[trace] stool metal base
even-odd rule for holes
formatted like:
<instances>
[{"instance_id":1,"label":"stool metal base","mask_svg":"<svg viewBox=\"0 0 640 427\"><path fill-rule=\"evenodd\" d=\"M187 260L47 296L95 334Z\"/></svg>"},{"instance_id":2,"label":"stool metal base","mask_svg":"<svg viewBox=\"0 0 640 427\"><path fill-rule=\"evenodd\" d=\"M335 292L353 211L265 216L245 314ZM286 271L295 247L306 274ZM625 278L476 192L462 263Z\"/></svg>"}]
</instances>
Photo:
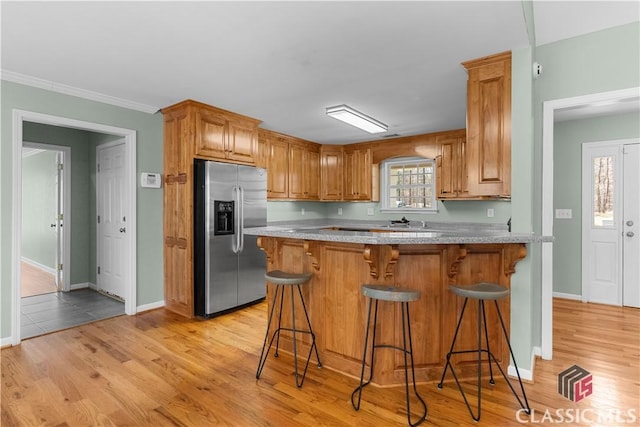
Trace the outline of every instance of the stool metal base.
<instances>
[{"instance_id":1,"label":"stool metal base","mask_svg":"<svg viewBox=\"0 0 640 427\"><path fill-rule=\"evenodd\" d=\"M417 390L415 378L413 353L411 333L409 319L409 309L408 302L401 302L402 308L402 319L403 347L399 347L385 344L376 344L376 337L378 306L378 299L375 300L375 305L372 335L372 342L369 369L369 378L366 382L364 381L365 365L369 335L372 310L372 299L369 297L368 308L368 313L360 381L360 385L353 390L351 397L351 401L352 405L357 412L360 408L360 406L363 388L371 383L373 376L375 348L389 348L401 351L404 355L405 387L407 416L408 424L413 427L422 423L427 418L427 405L419 394ZM422 407L422 412L418 420L412 423L411 419L408 368L408 362L407 355L410 355L411 370L414 393ZM409 346L407 350L407 339Z\"/></svg>"},{"instance_id":2,"label":"stool metal base","mask_svg":"<svg viewBox=\"0 0 640 427\"><path fill-rule=\"evenodd\" d=\"M444 380L449 367L469 412L474 421L479 421L481 416L481 397L482 355L486 353L486 359L489 364L490 384L496 384L493 375L492 362L496 365L521 407L527 414L531 413L530 407L527 398L519 372L503 319L499 309L498 302L494 300L495 305L503 333L513 361L524 402L516 391L494 355L490 350L489 343L486 319L485 306L483 298L478 300L478 317L477 321L478 327L477 333L478 339L478 348L470 350L462 350L454 351L455 344L469 298L465 298L463 306L458 322L450 349L447 355L447 361L441 379L437 387L442 390ZM478 353L477 366L477 400L476 415L474 413L452 365L451 360L453 354ZM483 324L486 348L482 348L482 334Z\"/></svg>"},{"instance_id":3,"label":"stool metal base","mask_svg":"<svg viewBox=\"0 0 640 427\"><path fill-rule=\"evenodd\" d=\"M276 284L265 336L256 374L256 379L259 379L274 341L276 339L276 347L274 357L278 357L280 334L281 331L289 331L293 333L293 352L295 376L296 384L298 388L302 387L308 368L312 353L315 350L318 368L322 367L315 339L315 335L312 330L311 324L300 286L299 284L287 285ZM296 333L308 334L312 337L312 341L306 361L305 367L301 376L299 373L298 366ZM290 290L292 325L290 328L281 326L284 292L284 286L288 286ZM300 300L302 304L307 324L308 330L300 330L296 328L295 317L295 312L294 287L297 288ZM280 293L280 308L278 318L278 328L273 332L267 348L267 342L276 304L278 297Z\"/></svg>"}]
</instances>

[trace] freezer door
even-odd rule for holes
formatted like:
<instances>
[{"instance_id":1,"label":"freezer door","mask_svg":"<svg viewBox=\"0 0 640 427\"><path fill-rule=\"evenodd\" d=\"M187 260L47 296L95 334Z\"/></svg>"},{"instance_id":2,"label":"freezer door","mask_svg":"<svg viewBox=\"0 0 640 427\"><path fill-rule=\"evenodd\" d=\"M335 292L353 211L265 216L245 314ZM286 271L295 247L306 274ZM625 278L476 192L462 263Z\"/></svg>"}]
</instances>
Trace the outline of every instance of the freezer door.
<instances>
[{"instance_id":1,"label":"freezer door","mask_svg":"<svg viewBox=\"0 0 640 427\"><path fill-rule=\"evenodd\" d=\"M206 230L207 238L205 244L206 269L205 304L206 314L211 314L232 308L237 305L238 257L233 249L237 238L237 228L233 235L214 235L214 223L215 219L214 200L233 201L237 192L233 190L237 185L237 165L212 162L207 162L205 190L207 195L207 221Z\"/></svg>"},{"instance_id":2,"label":"freezer door","mask_svg":"<svg viewBox=\"0 0 640 427\"><path fill-rule=\"evenodd\" d=\"M266 293L266 282L264 276L266 269L266 255L257 247L257 236L246 236L242 233L241 238L242 243L239 255L238 290L238 305L255 301L265 297ZM267 214L266 187L266 170L252 167L238 166L238 185L241 189L241 227L249 227L266 226Z\"/></svg>"}]
</instances>

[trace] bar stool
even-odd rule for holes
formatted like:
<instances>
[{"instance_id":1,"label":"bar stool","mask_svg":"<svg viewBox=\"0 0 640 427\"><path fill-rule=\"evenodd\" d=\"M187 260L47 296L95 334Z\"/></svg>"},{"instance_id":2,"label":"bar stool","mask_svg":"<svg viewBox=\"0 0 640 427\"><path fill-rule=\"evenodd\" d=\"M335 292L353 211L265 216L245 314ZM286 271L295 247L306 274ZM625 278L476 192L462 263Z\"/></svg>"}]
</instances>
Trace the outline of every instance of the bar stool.
<instances>
[{"instance_id":1,"label":"bar stool","mask_svg":"<svg viewBox=\"0 0 640 427\"><path fill-rule=\"evenodd\" d=\"M389 348L403 352L404 356L405 386L407 415L409 426L417 426L425 420L427 415L427 408L426 404L419 394L416 387L412 342L409 315L409 302L419 300L420 292L414 290L384 285L376 285L366 284L361 287L362 294L368 298L368 313L360 381L360 385L352 392L351 400L352 405L357 412L360 408L362 389L371 383L373 377L375 348ZM401 302L402 316L403 347L387 344L376 344L376 338L378 303L381 301ZM422 407L422 414L415 424L411 422L410 402L407 355L410 356L412 380L414 392ZM372 309L372 303L375 299L375 303L370 362L369 379L364 383L364 375ZM357 402L354 400L357 392ZM407 349L407 338L409 346Z\"/></svg>"},{"instance_id":2,"label":"bar stool","mask_svg":"<svg viewBox=\"0 0 640 427\"><path fill-rule=\"evenodd\" d=\"M489 366L490 384L496 384L493 377L492 360L498 368L522 408L527 414L531 412L506 329L498 304L498 300L509 296L510 292L509 288L493 283L482 282L470 285L449 285L450 291L465 298L450 349L447 355L447 362L440 382L437 387L442 390L445 376L449 367L457 384L472 419L479 422L481 414L481 379L482 353L486 353ZM511 383L494 355L490 350L485 311L485 300L493 300L500 322L502 330L512 358L524 400L523 402ZM455 354L470 353L478 352L477 369L477 415L474 414L470 404L461 386L457 376L451 363L451 356ZM478 308L477 329L478 345L477 349L453 351L455 344L469 298L478 300ZM483 324L486 348L482 348L482 332Z\"/></svg>"},{"instance_id":3,"label":"bar stool","mask_svg":"<svg viewBox=\"0 0 640 427\"><path fill-rule=\"evenodd\" d=\"M318 368L322 366L320 360L315 340L315 335L312 330L310 321L300 286L307 283L312 276L312 273L302 273L298 274L285 272L278 270L266 272L265 277L268 282L276 285L264 341L256 375L256 379L259 379L265 364L274 340L277 336L275 355L273 356L278 357L280 334L281 330L293 332L293 352L296 386L302 387L307 371L313 350L315 350ZM296 333L310 334L312 341L303 374L300 379L298 368ZM284 291L284 287L289 287L290 291L292 324L290 328L282 327L281 322L283 309ZM294 291L294 287L297 288L299 296L305 316L308 328L307 330L301 330L296 328L296 323ZM276 304L278 297L280 293L280 308L278 316L278 327L273 333L268 347L265 352L266 345Z\"/></svg>"}]
</instances>

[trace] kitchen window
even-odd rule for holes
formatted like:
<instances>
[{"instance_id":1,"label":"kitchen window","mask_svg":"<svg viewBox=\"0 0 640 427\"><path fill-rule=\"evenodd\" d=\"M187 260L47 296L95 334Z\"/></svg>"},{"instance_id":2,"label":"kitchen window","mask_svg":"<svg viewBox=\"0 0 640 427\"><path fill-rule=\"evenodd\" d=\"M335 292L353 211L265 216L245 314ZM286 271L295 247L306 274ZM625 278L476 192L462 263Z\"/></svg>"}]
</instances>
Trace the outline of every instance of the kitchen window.
<instances>
[{"instance_id":1,"label":"kitchen window","mask_svg":"<svg viewBox=\"0 0 640 427\"><path fill-rule=\"evenodd\" d=\"M437 203L435 195L435 160L419 157L387 159L381 163L381 184L382 198L381 211L394 212L437 212Z\"/></svg>"}]
</instances>

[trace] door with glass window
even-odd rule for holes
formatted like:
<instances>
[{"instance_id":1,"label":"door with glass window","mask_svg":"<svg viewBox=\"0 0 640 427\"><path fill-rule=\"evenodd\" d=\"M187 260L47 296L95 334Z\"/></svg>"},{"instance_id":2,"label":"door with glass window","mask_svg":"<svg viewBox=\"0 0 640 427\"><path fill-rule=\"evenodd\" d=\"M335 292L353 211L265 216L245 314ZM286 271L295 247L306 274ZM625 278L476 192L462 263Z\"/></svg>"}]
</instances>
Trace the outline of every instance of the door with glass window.
<instances>
[{"instance_id":1,"label":"door with glass window","mask_svg":"<svg viewBox=\"0 0 640 427\"><path fill-rule=\"evenodd\" d=\"M638 168L640 167L640 155L636 144L627 144L621 142L609 143L584 143L582 151L582 301L616 305L640 306L639 274L640 264L637 233L638 215L638 201L640 197Z\"/></svg>"}]
</instances>

